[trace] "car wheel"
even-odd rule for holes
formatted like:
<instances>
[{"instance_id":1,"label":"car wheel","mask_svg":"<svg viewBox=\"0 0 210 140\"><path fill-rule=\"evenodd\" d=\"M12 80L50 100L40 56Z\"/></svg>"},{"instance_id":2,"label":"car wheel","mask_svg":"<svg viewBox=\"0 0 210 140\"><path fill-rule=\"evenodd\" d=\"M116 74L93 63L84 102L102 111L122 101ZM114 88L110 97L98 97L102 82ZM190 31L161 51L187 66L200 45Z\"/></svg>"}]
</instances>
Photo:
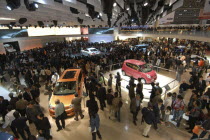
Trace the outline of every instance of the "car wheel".
<instances>
[{"instance_id":1,"label":"car wheel","mask_svg":"<svg viewBox=\"0 0 210 140\"><path fill-rule=\"evenodd\" d=\"M123 70L122 72L122 75L125 76L126 76L126 74Z\"/></svg>"},{"instance_id":2,"label":"car wheel","mask_svg":"<svg viewBox=\"0 0 210 140\"><path fill-rule=\"evenodd\" d=\"M141 82L144 84L146 84L146 80L143 78L141 78Z\"/></svg>"}]
</instances>

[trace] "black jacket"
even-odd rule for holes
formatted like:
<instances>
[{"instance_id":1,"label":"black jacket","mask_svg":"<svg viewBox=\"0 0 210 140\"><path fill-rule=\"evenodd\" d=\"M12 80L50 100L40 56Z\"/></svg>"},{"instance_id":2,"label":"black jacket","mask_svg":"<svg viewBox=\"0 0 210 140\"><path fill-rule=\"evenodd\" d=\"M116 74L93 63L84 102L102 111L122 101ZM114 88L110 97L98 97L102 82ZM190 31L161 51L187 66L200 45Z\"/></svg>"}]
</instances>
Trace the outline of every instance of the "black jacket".
<instances>
[{"instance_id":1,"label":"black jacket","mask_svg":"<svg viewBox=\"0 0 210 140\"><path fill-rule=\"evenodd\" d=\"M26 92L23 93L23 98L29 102L32 100L31 96Z\"/></svg>"},{"instance_id":2,"label":"black jacket","mask_svg":"<svg viewBox=\"0 0 210 140\"><path fill-rule=\"evenodd\" d=\"M8 100L2 100L4 101L0 102L0 114L6 114L7 112L7 107L9 104Z\"/></svg>"},{"instance_id":3,"label":"black jacket","mask_svg":"<svg viewBox=\"0 0 210 140\"><path fill-rule=\"evenodd\" d=\"M21 117L20 117L16 119L13 121L12 122L11 126L15 127L17 130L21 130L27 127L28 127L26 123L27 119L27 118L23 116Z\"/></svg>"},{"instance_id":4,"label":"black jacket","mask_svg":"<svg viewBox=\"0 0 210 140\"><path fill-rule=\"evenodd\" d=\"M106 91L105 87L101 87L100 89L99 87L97 94L97 98L100 100L106 100Z\"/></svg>"},{"instance_id":5,"label":"black jacket","mask_svg":"<svg viewBox=\"0 0 210 140\"><path fill-rule=\"evenodd\" d=\"M88 110L89 114L93 114L97 113L99 109L98 106L97 102L94 100L87 100L86 103L86 107L88 107Z\"/></svg>"},{"instance_id":6,"label":"black jacket","mask_svg":"<svg viewBox=\"0 0 210 140\"><path fill-rule=\"evenodd\" d=\"M37 130L49 130L51 127L51 125L47 117L44 117L42 120L38 119L37 120Z\"/></svg>"},{"instance_id":7,"label":"black jacket","mask_svg":"<svg viewBox=\"0 0 210 140\"><path fill-rule=\"evenodd\" d=\"M113 102L114 96L112 94L108 94L106 95L107 103L108 105L112 105L112 100Z\"/></svg>"},{"instance_id":8,"label":"black jacket","mask_svg":"<svg viewBox=\"0 0 210 140\"><path fill-rule=\"evenodd\" d=\"M155 128L157 128L157 124L154 112L152 111L154 110L151 110L146 107L145 106L142 110L143 117L142 115L142 117L145 122L150 125L153 124L154 124Z\"/></svg>"}]
</instances>

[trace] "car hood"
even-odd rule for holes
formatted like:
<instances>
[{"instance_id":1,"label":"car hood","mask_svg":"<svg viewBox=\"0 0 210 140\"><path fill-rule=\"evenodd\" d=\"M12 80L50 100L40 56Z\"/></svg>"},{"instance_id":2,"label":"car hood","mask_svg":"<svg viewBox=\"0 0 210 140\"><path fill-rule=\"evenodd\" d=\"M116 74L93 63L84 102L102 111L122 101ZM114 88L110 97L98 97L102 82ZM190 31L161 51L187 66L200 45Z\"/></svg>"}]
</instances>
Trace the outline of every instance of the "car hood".
<instances>
[{"instance_id":1,"label":"car hood","mask_svg":"<svg viewBox=\"0 0 210 140\"><path fill-rule=\"evenodd\" d=\"M153 69L152 71L145 73L151 76L152 77L156 77L157 75L155 71Z\"/></svg>"},{"instance_id":2,"label":"car hood","mask_svg":"<svg viewBox=\"0 0 210 140\"><path fill-rule=\"evenodd\" d=\"M60 101L61 102L65 105L63 106L70 106L71 104L71 102L74 97L74 95L52 95L50 101L50 105L54 107L55 107L55 102L58 98Z\"/></svg>"}]
</instances>

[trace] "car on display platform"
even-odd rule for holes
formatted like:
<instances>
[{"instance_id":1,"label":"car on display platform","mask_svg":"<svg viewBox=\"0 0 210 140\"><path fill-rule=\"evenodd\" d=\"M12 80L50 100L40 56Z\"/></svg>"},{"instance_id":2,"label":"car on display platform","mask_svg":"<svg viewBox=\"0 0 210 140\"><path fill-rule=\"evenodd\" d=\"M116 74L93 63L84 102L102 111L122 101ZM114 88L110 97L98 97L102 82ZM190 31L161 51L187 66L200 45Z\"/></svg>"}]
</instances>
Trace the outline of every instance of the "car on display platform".
<instances>
[{"instance_id":1,"label":"car on display platform","mask_svg":"<svg viewBox=\"0 0 210 140\"><path fill-rule=\"evenodd\" d=\"M134 77L136 79L140 78L142 79L142 83L148 84L149 83L153 82L157 79L157 75L155 71L153 69L151 64L148 64L142 61L131 59L127 60L125 60L122 66L122 75L124 75L125 77L125 75Z\"/></svg>"},{"instance_id":2,"label":"car on display platform","mask_svg":"<svg viewBox=\"0 0 210 140\"><path fill-rule=\"evenodd\" d=\"M194 63L198 63L200 60L201 59L205 61L205 58L202 57L198 55L192 54L194 55L189 56L191 57L191 64L189 65L193 66Z\"/></svg>"},{"instance_id":3,"label":"car on display platform","mask_svg":"<svg viewBox=\"0 0 210 140\"><path fill-rule=\"evenodd\" d=\"M87 56L98 55L102 53L97 49L95 48L87 48L83 50L81 50L82 55Z\"/></svg>"},{"instance_id":4,"label":"car on display platform","mask_svg":"<svg viewBox=\"0 0 210 140\"><path fill-rule=\"evenodd\" d=\"M72 99L76 96L74 95L77 94L80 96L82 95L84 82L84 77L81 71L81 69L66 69L58 80L53 90L52 96L50 97L49 104L49 108L50 116L55 117L55 105L56 107L55 101L58 99L64 104L66 113L67 113L67 116L73 116L74 114L74 108L71 104Z\"/></svg>"},{"instance_id":5,"label":"car on display platform","mask_svg":"<svg viewBox=\"0 0 210 140\"><path fill-rule=\"evenodd\" d=\"M136 45L131 49L134 51L141 51L146 52L146 51L149 46L149 44L138 44L140 45Z\"/></svg>"}]
</instances>

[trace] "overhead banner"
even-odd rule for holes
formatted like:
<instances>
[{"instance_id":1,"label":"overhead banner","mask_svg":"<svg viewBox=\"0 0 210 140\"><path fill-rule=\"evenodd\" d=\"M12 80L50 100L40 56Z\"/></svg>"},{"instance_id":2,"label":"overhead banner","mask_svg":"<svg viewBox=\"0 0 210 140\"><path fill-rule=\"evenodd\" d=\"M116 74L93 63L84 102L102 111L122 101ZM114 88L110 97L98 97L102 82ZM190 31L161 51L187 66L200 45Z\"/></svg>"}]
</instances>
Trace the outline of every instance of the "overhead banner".
<instances>
[{"instance_id":1,"label":"overhead banner","mask_svg":"<svg viewBox=\"0 0 210 140\"><path fill-rule=\"evenodd\" d=\"M28 33L26 29L0 29L0 39L7 39L21 37L28 37Z\"/></svg>"}]
</instances>

